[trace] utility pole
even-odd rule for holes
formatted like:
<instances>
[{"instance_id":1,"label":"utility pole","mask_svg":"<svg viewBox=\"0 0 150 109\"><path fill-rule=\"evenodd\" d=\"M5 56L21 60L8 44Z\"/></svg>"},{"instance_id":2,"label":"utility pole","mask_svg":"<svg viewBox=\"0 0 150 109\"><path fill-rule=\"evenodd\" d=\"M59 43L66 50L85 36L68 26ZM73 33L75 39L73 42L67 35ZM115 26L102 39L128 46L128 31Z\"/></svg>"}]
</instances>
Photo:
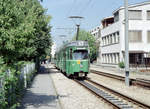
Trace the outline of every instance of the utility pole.
<instances>
[{"instance_id":1,"label":"utility pole","mask_svg":"<svg viewBox=\"0 0 150 109\"><path fill-rule=\"evenodd\" d=\"M128 15L128 0L124 0L124 5L125 9L124 13L125 11L125 82L126 86L129 86L130 85L129 74L129 48L128 35L129 22Z\"/></svg>"},{"instance_id":2,"label":"utility pole","mask_svg":"<svg viewBox=\"0 0 150 109\"><path fill-rule=\"evenodd\" d=\"M77 29L76 40L78 40L79 36L80 24L80 22L75 21L77 22L74 21L77 27ZM71 16L69 18L73 19L77 19L80 20L84 18L80 16Z\"/></svg>"},{"instance_id":3,"label":"utility pole","mask_svg":"<svg viewBox=\"0 0 150 109\"><path fill-rule=\"evenodd\" d=\"M77 31L76 40L78 40L79 35L79 31L80 25L76 25L77 27Z\"/></svg>"}]
</instances>

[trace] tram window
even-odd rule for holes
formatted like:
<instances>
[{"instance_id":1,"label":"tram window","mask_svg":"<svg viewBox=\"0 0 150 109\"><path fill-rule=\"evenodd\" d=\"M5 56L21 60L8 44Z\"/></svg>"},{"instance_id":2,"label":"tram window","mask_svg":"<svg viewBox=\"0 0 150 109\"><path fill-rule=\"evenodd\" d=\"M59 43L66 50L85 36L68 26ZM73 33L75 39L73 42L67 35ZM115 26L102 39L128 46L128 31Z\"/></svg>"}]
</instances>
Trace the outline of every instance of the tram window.
<instances>
[{"instance_id":1,"label":"tram window","mask_svg":"<svg viewBox=\"0 0 150 109\"><path fill-rule=\"evenodd\" d=\"M77 60L80 59L88 59L88 51L86 50L75 50L73 54L73 59Z\"/></svg>"},{"instance_id":2,"label":"tram window","mask_svg":"<svg viewBox=\"0 0 150 109\"><path fill-rule=\"evenodd\" d=\"M70 49L70 59L72 59L72 49Z\"/></svg>"},{"instance_id":3,"label":"tram window","mask_svg":"<svg viewBox=\"0 0 150 109\"><path fill-rule=\"evenodd\" d=\"M65 51L63 54L64 59L66 56Z\"/></svg>"}]
</instances>

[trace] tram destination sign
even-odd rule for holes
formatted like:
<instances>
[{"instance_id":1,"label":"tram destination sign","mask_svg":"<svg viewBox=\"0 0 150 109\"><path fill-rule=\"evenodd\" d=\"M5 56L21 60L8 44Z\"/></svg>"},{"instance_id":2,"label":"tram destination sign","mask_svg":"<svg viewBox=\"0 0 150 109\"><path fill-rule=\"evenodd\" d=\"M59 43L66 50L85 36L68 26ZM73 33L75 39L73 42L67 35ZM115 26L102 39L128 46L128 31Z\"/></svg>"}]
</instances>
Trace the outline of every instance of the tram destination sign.
<instances>
[{"instance_id":1,"label":"tram destination sign","mask_svg":"<svg viewBox=\"0 0 150 109\"><path fill-rule=\"evenodd\" d=\"M88 42L86 41L72 41L74 42L70 42L67 46L88 46Z\"/></svg>"}]
</instances>

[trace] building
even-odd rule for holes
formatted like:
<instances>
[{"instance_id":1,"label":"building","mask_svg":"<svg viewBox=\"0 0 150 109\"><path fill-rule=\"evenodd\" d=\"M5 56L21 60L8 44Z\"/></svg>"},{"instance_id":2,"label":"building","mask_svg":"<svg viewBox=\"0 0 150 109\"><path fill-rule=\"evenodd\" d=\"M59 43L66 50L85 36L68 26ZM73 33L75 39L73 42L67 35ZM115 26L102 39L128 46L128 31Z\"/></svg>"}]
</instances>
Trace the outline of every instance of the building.
<instances>
[{"instance_id":1,"label":"building","mask_svg":"<svg viewBox=\"0 0 150 109\"><path fill-rule=\"evenodd\" d=\"M150 62L150 2L145 2L141 3L132 5L129 6L129 61L130 65L142 65L149 64ZM101 60L101 64L109 65L114 66L118 66L118 63L123 61L124 63L125 55L125 24L124 18L125 20L124 13L124 7L120 7L120 8L116 10L113 12L113 16L105 18L101 21L103 28L102 26L101 33L101 54L100 54L102 59Z\"/></svg>"},{"instance_id":2,"label":"building","mask_svg":"<svg viewBox=\"0 0 150 109\"><path fill-rule=\"evenodd\" d=\"M101 59L100 55L101 57L100 53L101 55L100 50L101 52L100 47L101 33L101 26L98 26L93 29L89 31L92 36L93 34L94 38L95 36L96 42L99 46L98 47L97 56L98 54L97 59L97 63L100 63Z\"/></svg>"},{"instance_id":3,"label":"building","mask_svg":"<svg viewBox=\"0 0 150 109\"><path fill-rule=\"evenodd\" d=\"M56 43L53 43L51 50L51 55L53 59L56 51Z\"/></svg>"},{"instance_id":4,"label":"building","mask_svg":"<svg viewBox=\"0 0 150 109\"><path fill-rule=\"evenodd\" d=\"M101 38L100 37L100 26L97 26L97 27L89 31L90 33L91 34L97 39Z\"/></svg>"}]
</instances>

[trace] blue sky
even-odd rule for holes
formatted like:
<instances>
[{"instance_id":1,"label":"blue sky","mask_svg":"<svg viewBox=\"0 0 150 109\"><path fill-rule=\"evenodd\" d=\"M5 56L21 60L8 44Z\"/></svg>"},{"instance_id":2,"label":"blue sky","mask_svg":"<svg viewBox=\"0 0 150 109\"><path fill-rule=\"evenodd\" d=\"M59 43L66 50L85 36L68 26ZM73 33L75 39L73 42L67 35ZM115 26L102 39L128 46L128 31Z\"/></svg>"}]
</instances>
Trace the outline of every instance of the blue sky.
<instances>
[{"instance_id":1,"label":"blue sky","mask_svg":"<svg viewBox=\"0 0 150 109\"><path fill-rule=\"evenodd\" d=\"M47 14L51 15L52 17L50 24L53 27L51 32L53 39L53 40L57 45L61 45L63 40L70 40L76 31L75 29L66 29L69 28L75 28L75 24L72 20L67 17L72 16L81 16L85 18L81 21L81 28L87 30L89 30L101 24L100 23L100 22L104 17L111 16L113 11L121 6L125 5L124 4L124 0L43 0L43 2L41 3L43 7L47 9ZM147 0L128 0L130 5L131 4L138 3L146 1ZM66 37L59 37L63 35L66 35ZM65 29L57 29L59 28L67 28Z\"/></svg>"}]
</instances>

